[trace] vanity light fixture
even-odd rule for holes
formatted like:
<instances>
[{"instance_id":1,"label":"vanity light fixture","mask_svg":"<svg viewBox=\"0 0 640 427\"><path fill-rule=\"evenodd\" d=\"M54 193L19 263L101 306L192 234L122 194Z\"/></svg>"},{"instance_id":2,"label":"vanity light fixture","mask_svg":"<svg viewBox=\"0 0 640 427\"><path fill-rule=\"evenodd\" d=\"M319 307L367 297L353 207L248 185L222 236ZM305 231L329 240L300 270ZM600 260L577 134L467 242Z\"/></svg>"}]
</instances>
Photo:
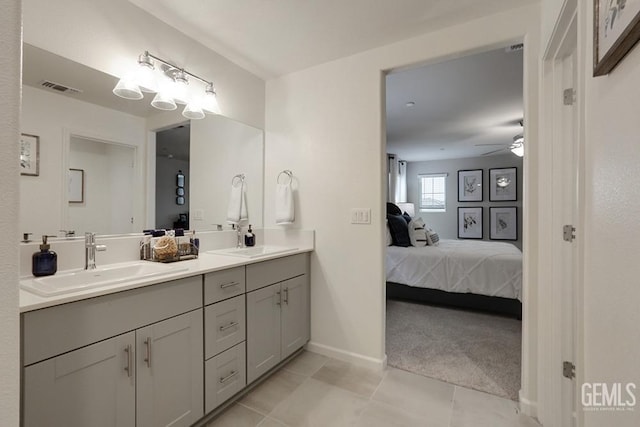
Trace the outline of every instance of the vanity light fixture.
<instances>
[{"instance_id":1,"label":"vanity light fixture","mask_svg":"<svg viewBox=\"0 0 640 427\"><path fill-rule=\"evenodd\" d=\"M201 119L205 117L205 113L212 114L220 114L220 109L217 99L217 95L212 82L206 80L146 51L138 57L138 68L133 75L121 78L113 90L114 94L125 99L138 100L143 98L142 92L156 93L151 103L153 107L162 110L174 110L178 107L175 103L186 104L182 114L185 118L194 119ZM203 92L197 92L189 88L189 77L206 85ZM155 65L154 61L163 64L158 71Z\"/></svg>"}]
</instances>

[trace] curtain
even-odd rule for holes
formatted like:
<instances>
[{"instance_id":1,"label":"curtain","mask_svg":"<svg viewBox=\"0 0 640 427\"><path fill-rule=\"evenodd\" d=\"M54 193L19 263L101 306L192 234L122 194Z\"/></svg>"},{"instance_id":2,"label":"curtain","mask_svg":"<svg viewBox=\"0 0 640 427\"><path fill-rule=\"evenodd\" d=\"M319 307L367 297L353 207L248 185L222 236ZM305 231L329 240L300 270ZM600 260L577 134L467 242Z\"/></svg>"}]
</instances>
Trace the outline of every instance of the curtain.
<instances>
[{"instance_id":1,"label":"curtain","mask_svg":"<svg viewBox=\"0 0 640 427\"><path fill-rule=\"evenodd\" d=\"M406 173L407 165L406 161L399 161L396 154L388 154L388 178L387 201L395 203L407 201L407 188Z\"/></svg>"}]
</instances>

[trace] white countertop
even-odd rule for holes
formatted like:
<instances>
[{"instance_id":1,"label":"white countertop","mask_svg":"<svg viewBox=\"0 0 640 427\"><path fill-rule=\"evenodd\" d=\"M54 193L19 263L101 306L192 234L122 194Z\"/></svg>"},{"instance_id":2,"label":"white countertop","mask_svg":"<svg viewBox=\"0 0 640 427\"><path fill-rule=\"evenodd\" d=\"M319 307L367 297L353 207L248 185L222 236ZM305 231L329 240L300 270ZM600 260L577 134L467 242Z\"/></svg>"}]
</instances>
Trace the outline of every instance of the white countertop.
<instances>
[{"instance_id":1,"label":"white countertop","mask_svg":"<svg viewBox=\"0 0 640 427\"><path fill-rule=\"evenodd\" d=\"M284 252L252 258L247 258L202 252L198 259L181 261L173 263L179 271L166 273L166 274L138 279L133 278L124 282L105 286L87 289L81 291L47 297L40 296L20 288L20 313L67 303L147 286L169 281L250 264L297 254L314 251L312 246L307 246ZM25 278L21 281L32 280L34 278Z\"/></svg>"}]
</instances>

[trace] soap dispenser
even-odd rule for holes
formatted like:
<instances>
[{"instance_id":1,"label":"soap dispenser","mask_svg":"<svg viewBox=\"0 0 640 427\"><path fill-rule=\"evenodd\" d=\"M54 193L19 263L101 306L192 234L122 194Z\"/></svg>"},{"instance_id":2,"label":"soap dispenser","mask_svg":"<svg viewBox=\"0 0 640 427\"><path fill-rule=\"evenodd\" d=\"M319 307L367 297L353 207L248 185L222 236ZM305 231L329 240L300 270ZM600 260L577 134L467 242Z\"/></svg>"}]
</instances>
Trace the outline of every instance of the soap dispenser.
<instances>
[{"instance_id":1,"label":"soap dispenser","mask_svg":"<svg viewBox=\"0 0 640 427\"><path fill-rule=\"evenodd\" d=\"M247 232L244 237L245 245L245 246L250 247L254 246L255 244L255 234L254 236L252 229L250 224Z\"/></svg>"},{"instance_id":2,"label":"soap dispenser","mask_svg":"<svg viewBox=\"0 0 640 427\"><path fill-rule=\"evenodd\" d=\"M48 236L43 234L42 239L42 243L40 246L40 251L33 254L32 259L32 272L33 276L46 276L55 274L57 270L57 254L53 251L49 250L50 246L47 242Z\"/></svg>"}]
</instances>

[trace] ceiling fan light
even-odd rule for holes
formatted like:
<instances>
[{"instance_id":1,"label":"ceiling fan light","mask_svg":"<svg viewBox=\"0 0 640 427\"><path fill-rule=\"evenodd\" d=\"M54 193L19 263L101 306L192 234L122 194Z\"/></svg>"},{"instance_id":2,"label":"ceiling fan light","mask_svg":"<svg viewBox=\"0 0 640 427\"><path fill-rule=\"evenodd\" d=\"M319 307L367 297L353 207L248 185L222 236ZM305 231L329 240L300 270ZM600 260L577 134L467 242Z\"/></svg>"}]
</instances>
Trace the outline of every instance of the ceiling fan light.
<instances>
[{"instance_id":1,"label":"ceiling fan light","mask_svg":"<svg viewBox=\"0 0 640 427\"><path fill-rule=\"evenodd\" d=\"M514 144L510 149L512 153L519 157L523 157L524 155L524 145L521 141L521 143L517 144L519 143Z\"/></svg>"},{"instance_id":2,"label":"ceiling fan light","mask_svg":"<svg viewBox=\"0 0 640 427\"><path fill-rule=\"evenodd\" d=\"M113 90L114 94L122 98L133 100L138 100L143 98L143 95L139 87L133 79L129 78L121 78Z\"/></svg>"}]
</instances>

